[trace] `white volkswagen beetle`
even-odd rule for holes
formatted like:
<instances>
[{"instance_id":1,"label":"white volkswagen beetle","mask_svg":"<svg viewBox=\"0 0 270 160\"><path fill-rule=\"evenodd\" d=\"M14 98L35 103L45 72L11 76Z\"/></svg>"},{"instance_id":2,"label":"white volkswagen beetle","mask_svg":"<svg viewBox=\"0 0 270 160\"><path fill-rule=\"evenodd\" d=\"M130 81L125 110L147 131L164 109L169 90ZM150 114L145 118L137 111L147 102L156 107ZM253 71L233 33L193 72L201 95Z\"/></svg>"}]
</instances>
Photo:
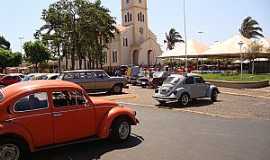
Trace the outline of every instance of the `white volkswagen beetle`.
<instances>
[{"instance_id":1,"label":"white volkswagen beetle","mask_svg":"<svg viewBox=\"0 0 270 160\"><path fill-rule=\"evenodd\" d=\"M164 104L168 102L173 102L178 101L181 105L186 106L187 106L192 99L201 98L210 98L213 102L217 101L218 95L220 93L217 87L208 83L205 82L201 76L193 74L187 74L186 76L182 75L172 74L174 75L169 76L164 82L162 86L157 89L156 89L155 93L153 97L156 100L161 104Z\"/></svg>"}]
</instances>

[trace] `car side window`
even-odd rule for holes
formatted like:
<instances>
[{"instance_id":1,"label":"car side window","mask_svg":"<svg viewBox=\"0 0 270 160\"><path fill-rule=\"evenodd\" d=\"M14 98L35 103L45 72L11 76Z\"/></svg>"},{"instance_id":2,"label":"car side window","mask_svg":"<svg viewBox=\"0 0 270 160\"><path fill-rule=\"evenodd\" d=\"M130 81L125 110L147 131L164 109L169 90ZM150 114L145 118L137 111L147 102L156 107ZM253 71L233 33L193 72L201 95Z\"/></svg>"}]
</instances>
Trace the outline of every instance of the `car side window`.
<instances>
[{"instance_id":1,"label":"car side window","mask_svg":"<svg viewBox=\"0 0 270 160\"><path fill-rule=\"evenodd\" d=\"M82 72L78 75L80 75L80 79L92 79L92 75L91 72Z\"/></svg>"},{"instance_id":2,"label":"car side window","mask_svg":"<svg viewBox=\"0 0 270 160\"><path fill-rule=\"evenodd\" d=\"M82 105L87 103L87 101L83 94L77 91L56 91L52 93L52 96L54 107L58 108L59 107L66 107L71 106Z\"/></svg>"},{"instance_id":3,"label":"car side window","mask_svg":"<svg viewBox=\"0 0 270 160\"><path fill-rule=\"evenodd\" d=\"M66 80L74 79L74 75L71 73L66 73L68 74L64 74L63 79Z\"/></svg>"},{"instance_id":4,"label":"car side window","mask_svg":"<svg viewBox=\"0 0 270 160\"><path fill-rule=\"evenodd\" d=\"M185 84L194 84L194 78L192 77L187 77L185 81Z\"/></svg>"},{"instance_id":5,"label":"car side window","mask_svg":"<svg viewBox=\"0 0 270 160\"><path fill-rule=\"evenodd\" d=\"M35 110L40 109L48 108L48 97L46 92L39 92L41 93L36 93L29 95L26 96L17 101L14 106L14 111L17 112L22 112Z\"/></svg>"},{"instance_id":6,"label":"car side window","mask_svg":"<svg viewBox=\"0 0 270 160\"><path fill-rule=\"evenodd\" d=\"M205 81L200 77L195 77L196 84L197 83L205 83Z\"/></svg>"},{"instance_id":7,"label":"car side window","mask_svg":"<svg viewBox=\"0 0 270 160\"><path fill-rule=\"evenodd\" d=\"M95 77L95 78L102 79L104 79L109 78L107 74L104 72L96 72L94 73Z\"/></svg>"}]
</instances>

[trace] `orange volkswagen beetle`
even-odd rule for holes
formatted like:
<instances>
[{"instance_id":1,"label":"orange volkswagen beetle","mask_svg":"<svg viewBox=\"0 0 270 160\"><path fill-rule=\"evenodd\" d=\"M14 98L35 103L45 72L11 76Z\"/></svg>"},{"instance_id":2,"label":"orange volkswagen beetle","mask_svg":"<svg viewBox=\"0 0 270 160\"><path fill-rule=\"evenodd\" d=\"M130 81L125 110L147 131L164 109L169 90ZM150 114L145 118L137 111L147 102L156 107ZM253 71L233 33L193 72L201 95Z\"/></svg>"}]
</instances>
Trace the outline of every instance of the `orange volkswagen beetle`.
<instances>
[{"instance_id":1,"label":"orange volkswagen beetle","mask_svg":"<svg viewBox=\"0 0 270 160\"><path fill-rule=\"evenodd\" d=\"M35 81L18 83L1 89L0 92L0 159L7 160L19 160L26 156L28 152L33 152L54 147L58 147L63 145L96 139L102 139L109 138L116 142L123 142L129 138L131 131L131 125L135 125L139 122L136 118L136 112L128 108L120 106L113 102L105 100L94 99L90 99L84 89L76 84L69 82L56 80L54 81Z\"/></svg>"}]
</instances>

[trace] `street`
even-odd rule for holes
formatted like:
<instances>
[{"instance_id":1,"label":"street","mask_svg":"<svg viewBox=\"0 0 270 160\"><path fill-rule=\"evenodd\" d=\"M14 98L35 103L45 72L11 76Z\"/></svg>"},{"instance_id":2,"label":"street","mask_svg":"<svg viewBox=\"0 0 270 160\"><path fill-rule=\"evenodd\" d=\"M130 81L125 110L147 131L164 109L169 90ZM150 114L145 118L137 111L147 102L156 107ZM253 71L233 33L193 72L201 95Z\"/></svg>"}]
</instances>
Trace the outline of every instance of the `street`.
<instances>
[{"instance_id":1,"label":"street","mask_svg":"<svg viewBox=\"0 0 270 160\"><path fill-rule=\"evenodd\" d=\"M129 141L122 144L113 144L105 140L73 145L56 149L35 153L32 159L41 160L84 160L99 159L110 160L114 159L121 160L167 160L182 159L195 160L209 159L230 160L234 159L243 160L268 160L270 156L270 124L268 118L270 100L265 99L236 96L221 94L220 101L215 104L211 104L208 100L198 100L192 103L190 108L185 108L173 107L173 104L166 106L155 106L155 102L150 97L152 96L148 92L152 92L151 90L134 88L129 89L139 91L149 95L143 99L137 97L142 95L130 96L117 100L123 104L136 110L141 123L137 126L133 127L133 133ZM248 109L241 114L240 107L247 107ZM110 96L97 96L100 98L110 98ZM257 111L253 111L254 107L261 108ZM189 112L193 109L201 112Z\"/></svg>"}]
</instances>

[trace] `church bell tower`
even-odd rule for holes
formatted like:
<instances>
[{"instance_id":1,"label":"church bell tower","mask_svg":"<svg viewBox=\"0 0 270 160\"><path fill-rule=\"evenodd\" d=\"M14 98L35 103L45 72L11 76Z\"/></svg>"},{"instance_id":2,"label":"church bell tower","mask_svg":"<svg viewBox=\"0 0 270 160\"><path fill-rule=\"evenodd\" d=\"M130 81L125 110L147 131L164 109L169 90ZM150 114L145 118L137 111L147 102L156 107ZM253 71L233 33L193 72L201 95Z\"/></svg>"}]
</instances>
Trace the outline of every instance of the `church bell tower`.
<instances>
[{"instance_id":1,"label":"church bell tower","mask_svg":"<svg viewBox=\"0 0 270 160\"><path fill-rule=\"evenodd\" d=\"M126 27L131 26L133 26L134 41L138 44L140 44L146 40L148 36L148 23L147 4L147 0L122 0L121 7L122 21L122 25Z\"/></svg>"}]
</instances>

